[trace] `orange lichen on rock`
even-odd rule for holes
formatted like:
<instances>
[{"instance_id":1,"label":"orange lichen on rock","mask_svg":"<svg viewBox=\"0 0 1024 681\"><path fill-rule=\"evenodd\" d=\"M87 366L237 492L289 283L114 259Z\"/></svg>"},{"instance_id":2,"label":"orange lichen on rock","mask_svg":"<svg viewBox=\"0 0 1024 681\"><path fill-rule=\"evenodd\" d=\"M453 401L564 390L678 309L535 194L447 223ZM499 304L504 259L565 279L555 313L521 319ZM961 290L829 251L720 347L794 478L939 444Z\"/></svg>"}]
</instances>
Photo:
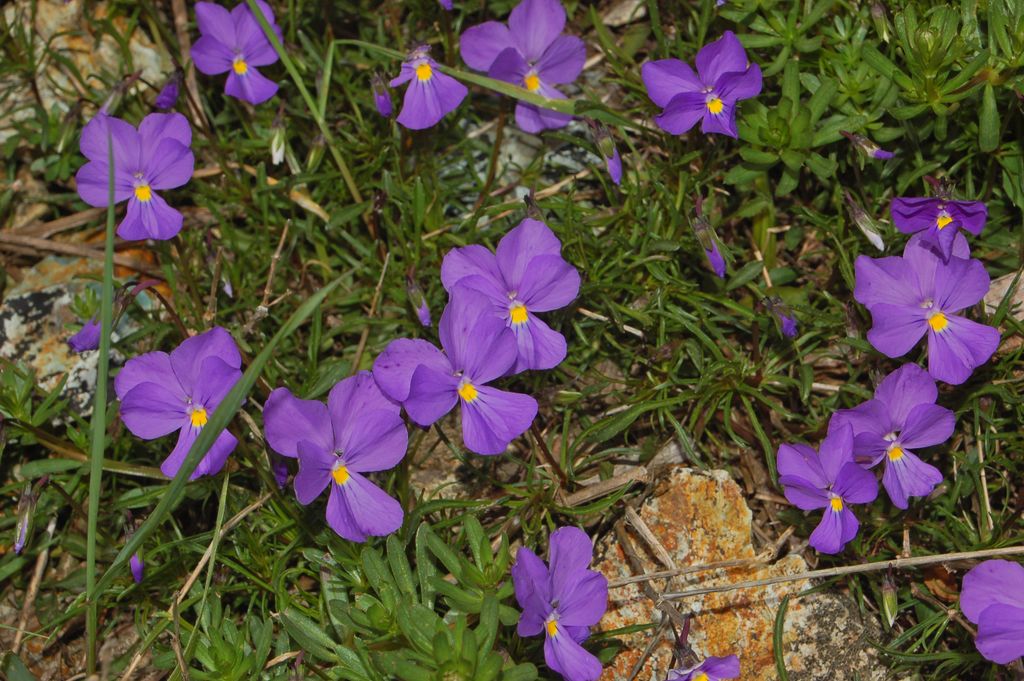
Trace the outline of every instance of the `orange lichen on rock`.
<instances>
[{"instance_id":1,"label":"orange lichen on rock","mask_svg":"<svg viewBox=\"0 0 1024 681\"><path fill-rule=\"evenodd\" d=\"M725 471L699 472L679 465L669 469L654 495L644 503L638 513L679 568L733 560L755 560L758 555L751 543L752 515L739 487ZM693 615L689 642L699 656L736 654L741 658L742 679L776 679L772 631L776 610L785 596L794 597L810 585L804 579L767 587L709 594L675 602L681 613ZM833 679L852 678L855 672L863 679L881 679L884 671L871 652L851 651L864 659L846 661L847 671L805 649L804 643L816 641L815 620L824 606L844 622L837 630L834 621L820 623L841 634L846 647L856 643L856 634L847 620L857 616L855 607L844 608L843 597L832 593L791 600L784 629L785 660L794 678L826 678L817 674L824 667L830 668ZM702 572L651 583L658 593L795 574L809 569L801 556L791 555L770 564L756 564ZM638 585L632 584L610 590L609 610L601 624L603 631L659 620L660 615ZM606 669L602 681L625 681L647 646L653 632L649 631L624 637L625 648ZM613 535L602 543L600 569L610 581L635 575ZM672 658L671 636L664 636L638 678L663 678L669 670ZM629 530L634 545L643 560L645 573L666 569L637 535Z\"/></svg>"}]
</instances>

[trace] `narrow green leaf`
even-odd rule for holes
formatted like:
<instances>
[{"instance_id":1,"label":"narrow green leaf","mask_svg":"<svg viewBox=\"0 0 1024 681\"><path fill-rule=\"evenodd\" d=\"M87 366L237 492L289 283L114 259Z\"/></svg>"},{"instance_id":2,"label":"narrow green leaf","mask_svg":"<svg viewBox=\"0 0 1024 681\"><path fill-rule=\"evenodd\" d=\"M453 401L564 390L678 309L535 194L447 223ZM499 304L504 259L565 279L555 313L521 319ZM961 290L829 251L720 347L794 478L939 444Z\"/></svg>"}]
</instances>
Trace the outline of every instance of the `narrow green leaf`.
<instances>
[{"instance_id":1,"label":"narrow green leaf","mask_svg":"<svg viewBox=\"0 0 1024 681\"><path fill-rule=\"evenodd\" d=\"M989 82L983 89L982 104L979 119L979 148L985 152L992 152L998 147L1000 134L1000 122L993 85Z\"/></svg>"}]
</instances>

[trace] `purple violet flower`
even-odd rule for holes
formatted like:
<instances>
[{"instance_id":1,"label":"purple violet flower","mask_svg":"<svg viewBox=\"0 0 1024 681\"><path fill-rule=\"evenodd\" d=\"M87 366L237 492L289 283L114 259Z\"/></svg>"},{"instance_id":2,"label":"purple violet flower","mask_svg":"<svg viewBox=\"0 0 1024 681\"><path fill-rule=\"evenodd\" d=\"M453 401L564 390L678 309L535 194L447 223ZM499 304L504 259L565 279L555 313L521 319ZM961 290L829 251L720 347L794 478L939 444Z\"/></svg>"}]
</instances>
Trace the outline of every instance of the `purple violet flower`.
<instances>
[{"instance_id":1,"label":"purple violet flower","mask_svg":"<svg viewBox=\"0 0 1024 681\"><path fill-rule=\"evenodd\" d=\"M265 433L268 444L281 455L298 459L299 470L294 480L295 495L301 504L308 505L330 486L326 512L327 523L340 536L353 542L364 542L368 536L386 536L401 527L404 514L400 503L366 478L366 473L389 470L401 461L407 451L408 435L398 405L385 398L369 371L360 372L339 382L329 392L327 405L319 401L298 399L284 387L273 390L264 408Z\"/></svg>"},{"instance_id":2,"label":"purple violet flower","mask_svg":"<svg viewBox=\"0 0 1024 681\"><path fill-rule=\"evenodd\" d=\"M262 103L275 95L279 86L261 74L255 67L267 66L278 61L278 55L247 3L243 1L234 7L230 12L222 6L209 2L196 2L195 7L197 22L201 37L192 45L191 56L197 69L207 75L229 74L225 86L225 93L254 105ZM283 33L275 21L272 9L265 0L256 0L268 24L272 27L279 41L283 41Z\"/></svg>"},{"instance_id":3,"label":"purple violet flower","mask_svg":"<svg viewBox=\"0 0 1024 681\"><path fill-rule=\"evenodd\" d=\"M987 220L987 208L983 202L954 201L945 196L922 198L895 198L891 205L891 214L895 225L899 231L908 234L920 233L923 240L935 246L941 253L943 260L948 260L953 254L953 243L961 228L976 236L981 233Z\"/></svg>"},{"instance_id":4,"label":"purple violet flower","mask_svg":"<svg viewBox=\"0 0 1024 681\"><path fill-rule=\"evenodd\" d=\"M786 498L797 507L805 511L824 509L824 514L821 521L810 537L809 544L821 553L837 554L857 535L860 524L848 505L869 503L877 497L877 482L873 474L856 464L853 455L854 443L853 428L847 423L838 423L828 434L820 446L820 453L804 444L782 444L778 450L777 463L780 484L784 486Z\"/></svg>"},{"instance_id":5,"label":"purple violet flower","mask_svg":"<svg viewBox=\"0 0 1024 681\"><path fill-rule=\"evenodd\" d=\"M82 328L68 339L68 345L72 351L79 354L88 351L98 349L100 342L100 335L101 327L95 316L83 324Z\"/></svg>"},{"instance_id":6,"label":"purple violet flower","mask_svg":"<svg viewBox=\"0 0 1024 681\"><path fill-rule=\"evenodd\" d=\"M600 661L580 645L589 635L589 628L599 622L607 607L608 581L600 572L589 569L593 551L592 542L585 532L575 527L565 527L555 530L550 536L548 566L529 548L519 548L511 572L517 601L523 610L517 628L518 636L526 637L545 633L544 652L547 665L569 681L596 681L603 671Z\"/></svg>"},{"instance_id":7,"label":"purple violet flower","mask_svg":"<svg viewBox=\"0 0 1024 681\"><path fill-rule=\"evenodd\" d=\"M987 560L974 567L964 576L960 598L960 607L967 619L978 625L976 647L985 658L999 664L1008 664L1024 656L1024 566L1007 560Z\"/></svg>"},{"instance_id":8,"label":"purple violet flower","mask_svg":"<svg viewBox=\"0 0 1024 681\"><path fill-rule=\"evenodd\" d=\"M379 74L374 73L371 79L372 92L375 105L378 112L383 117L388 118L393 114L393 106L391 96L387 84Z\"/></svg>"},{"instance_id":9,"label":"purple violet flower","mask_svg":"<svg viewBox=\"0 0 1024 681\"><path fill-rule=\"evenodd\" d=\"M687 669L671 670L665 681L720 681L737 678L740 674L740 664L736 654L723 657L709 657L702 661L698 666Z\"/></svg>"},{"instance_id":10,"label":"purple violet flower","mask_svg":"<svg viewBox=\"0 0 1024 681\"><path fill-rule=\"evenodd\" d=\"M163 110L168 110L174 107L178 98L182 76L180 71L174 73L168 80L158 94L154 102L154 106L158 109Z\"/></svg>"},{"instance_id":11,"label":"purple violet flower","mask_svg":"<svg viewBox=\"0 0 1024 681\"><path fill-rule=\"evenodd\" d=\"M999 345L999 330L954 314L980 302L989 288L990 280L982 262L952 255L947 262L921 238L913 238L906 246L902 257L871 258L860 255L855 262L856 282L854 297L871 312L873 325L867 337L874 347L887 356L897 358L909 352L926 333L928 338L928 369L933 378L952 384L964 383L975 368L987 362Z\"/></svg>"},{"instance_id":12,"label":"purple violet flower","mask_svg":"<svg viewBox=\"0 0 1024 681\"><path fill-rule=\"evenodd\" d=\"M107 207L109 194L108 132L112 140L114 171L114 202L128 201L127 213L117 229L117 235L126 240L141 240L149 238L164 240L172 238L182 229L183 217L179 211L169 206L155 190L168 190L185 185L191 178L194 168L194 156L190 149L191 129L185 117L178 113L152 113L143 118L138 130L123 120L103 114L95 116L83 129L80 142L81 153L89 160L78 171L76 177L78 192L83 201L94 207Z\"/></svg>"},{"instance_id":13,"label":"purple violet flower","mask_svg":"<svg viewBox=\"0 0 1024 681\"><path fill-rule=\"evenodd\" d=\"M857 134L844 131L839 132L848 139L855 147L859 152L870 158L881 160L887 160L894 157L894 153L882 149L867 137Z\"/></svg>"},{"instance_id":14,"label":"purple violet flower","mask_svg":"<svg viewBox=\"0 0 1024 681\"><path fill-rule=\"evenodd\" d=\"M460 82L440 71L437 62L429 57L429 46L422 45L411 52L401 66L400 74L389 82L390 87L396 87L404 83L409 83L405 93L402 110L397 118L398 123L409 129L418 130L429 128L436 124L446 115L457 108L469 92L467 88Z\"/></svg>"},{"instance_id":15,"label":"purple violet flower","mask_svg":"<svg viewBox=\"0 0 1024 681\"><path fill-rule=\"evenodd\" d=\"M142 583L144 576L144 563L138 552L135 552L130 558L129 564L133 579L137 583Z\"/></svg>"},{"instance_id":16,"label":"purple violet flower","mask_svg":"<svg viewBox=\"0 0 1024 681\"><path fill-rule=\"evenodd\" d=\"M155 439L179 430L178 442L161 466L161 472L169 478L176 475L194 442L216 408L241 376L241 357L237 346L228 332L222 327L215 328L185 340L170 354L158 351L143 354L128 361L115 379L115 391L121 403L120 412L122 420L131 432L142 439ZM223 430L192 474L190 479L218 473L237 444L236 438L228 431Z\"/></svg>"},{"instance_id":17,"label":"purple violet flower","mask_svg":"<svg viewBox=\"0 0 1024 681\"><path fill-rule=\"evenodd\" d=\"M586 59L586 51L583 41L574 36L561 35L566 23L566 13L559 0L523 0L509 13L508 26L496 21L489 21L466 29L460 39L460 51L463 59L470 68L487 73L490 77L508 82L549 99L566 99L565 95L553 86L574 82L582 70ZM565 127L572 119L571 115L542 108L534 104L518 101L515 110L516 123L523 132L537 134L545 130Z\"/></svg>"},{"instance_id":18,"label":"purple violet flower","mask_svg":"<svg viewBox=\"0 0 1024 681\"><path fill-rule=\"evenodd\" d=\"M886 376L877 387L873 398L851 409L837 410L830 421L830 429L841 423L848 423L854 431L854 458L867 469L885 460L883 483L893 504L902 509L908 508L908 497L925 497L944 479L939 469L922 461L912 450L941 444L950 438L955 428L955 417L952 411L935 404L938 394L934 378L918 365L908 363Z\"/></svg>"},{"instance_id":19,"label":"purple violet flower","mask_svg":"<svg viewBox=\"0 0 1024 681\"><path fill-rule=\"evenodd\" d=\"M527 218L500 239L495 254L479 244L453 249L445 255L441 269L441 278L445 289L452 292L456 285L474 290L477 296L489 302L492 315L513 331L518 349L516 362L509 373L517 373L529 369L551 369L563 361L567 350L565 338L537 317L535 313L552 311L566 306L575 299L579 291L580 277L576 269L560 256L561 242L543 222Z\"/></svg>"},{"instance_id":20,"label":"purple violet flower","mask_svg":"<svg viewBox=\"0 0 1024 681\"><path fill-rule=\"evenodd\" d=\"M452 0L440 0L440 3L442 7L446 10L451 11L453 8Z\"/></svg>"},{"instance_id":21,"label":"purple violet flower","mask_svg":"<svg viewBox=\"0 0 1024 681\"><path fill-rule=\"evenodd\" d=\"M652 101L664 110L654 120L662 129L674 135L680 135L691 129L698 121L702 121L702 132L723 134L736 138L736 102L759 95L762 88L762 75L759 65L750 63L740 42L733 32L727 30L720 39L705 46L698 52L696 59L697 73L687 64L677 59L667 59L644 63L642 70L642 78Z\"/></svg>"},{"instance_id":22,"label":"purple violet flower","mask_svg":"<svg viewBox=\"0 0 1024 681\"><path fill-rule=\"evenodd\" d=\"M537 401L531 396L499 390L486 384L510 372L517 358L516 335L494 311L492 304L478 291L460 286L451 292L451 299L442 314L439 326L439 335L444 352L425 340L399 339L391 342L374 362L373 375L385 395L402 404L413 421L423 427L430 426L450 411L458 402L461 406L463 441L468 449L482 455L503 454L511 441L527 430L537 414Z\"/></svg>"}]
</instances>

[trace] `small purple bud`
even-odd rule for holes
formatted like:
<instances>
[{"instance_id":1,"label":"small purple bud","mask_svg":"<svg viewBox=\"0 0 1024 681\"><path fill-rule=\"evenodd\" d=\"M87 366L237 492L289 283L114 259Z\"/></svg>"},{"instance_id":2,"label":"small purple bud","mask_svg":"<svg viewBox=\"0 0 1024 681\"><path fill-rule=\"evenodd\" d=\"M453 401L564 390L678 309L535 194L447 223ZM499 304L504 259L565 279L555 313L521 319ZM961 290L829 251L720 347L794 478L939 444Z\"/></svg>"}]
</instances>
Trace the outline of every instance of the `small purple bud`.
<instances>
[{"instance_id":1,"label":"small purple bud","mask_svg":"<svg viewBox=\"0 0 1024 681\"><path fill-rule=\"evenodd\" d=\"M407 292L411 304L421 325L425 327L430 327L432 323L430 310L422 290L410 274L407 278Z\"/></svg>"},{"instance_id":2,"label":"small purple bud","mask_svg":"<svg viewBox=\"0 0 1024 681\"><path fill-rule=\"evenodd\" d=\"M717 244L713 244L712 250L706 250L705 254L715 274L720 278L724 279L726 275L726 264L723 257L718 249Z\"/></svg>"},{"instance_id":3,"label":"small purple bud","mask_svg":"<svg viewBox=\"0 0 1024 681\"><path fill-rule=\"evenodd\" d=\"M451 11L453 8L452 0L440 0L440 3L442 7L446 10Z\"/></svg>"},{"instance_id":4,"label":"small purple bud","mask_svg":"<svg viewBox=\"0 0 1024 681\"><path fill-rule=\"evenodd\" d=\"M136 583L141 583L144 576L144 563L138 553L134 553L130 559L130 568L133 578Z\"/></svg>"},{"instance_id":5,"label":"small purple bud","mask_svg":"<svg viewBox=\"0 0 1024 681\"><path fill-rule=\"evenodd\" d=\"M764 300L766 306L778 324L782 335L787 338L792 339L796 337L798 333L798 325L794 314L782 300L775 295Z\"/></svg>"},{"instance_id":6,"label":"small purple bud","mask_svg":"<svg viewBox=\"0 0 1024 681\"><path fill-rule=\"evenodd\" d=\"M719 247L717 235L706 217L699 214L692 220L692 227L714 273L720 278L724 279L727 272L726 264Z\"/></svg>"},{"instance_id":7,"label":"small purple bud","mask_svg":"<svg viewBox=\"0 0 1024 681\"><path fill-rule=\"evenodd\" d=\"M37 498L32 489L31 483L26 483L19 501L17 509L17 517L15 531L15 535L14 550L16 554L20 554L27 543L31 527L32 517L35 509Z\"/></svg>"},{"instance_id":8,"label":"small purple bud","mask_svg":"<svg viewBox=\"0 0 1024 681\"><path fill-rule=\"evenodd\" d=\"M716 7L720 7L724 5L726 2L726 0L716 0Z\"/></svg>"},{"instance_id":9,"label":"small purple bud","mask_svg":"<svg viewBox=\"0 0 1024 681\"><path fill-rule=\"evenodd\" d=\"M613 148L612 155L609 157L605 157L605 160L608 173L614 184L619 185L621 184L622 174L622 163L620 155L617 149Z\"/></svg>"},{"instance_id":10,"label":"small purple bud","mask_svg":"<svg viewBox=\"0 0 1024 681\"><path fill-rule=\"evenodd\" d=\"M287 482L288 476L288 468L284 458L275 454L271 454L271 469L276 483L280 489L284 488Z\"/></svg>"},{"instance_id":11,"label":"small purple bud","mask_svg":"<svg viewBox=\"0 0 1024 681\"><path fill-rule=\"evenodd\" d=\"M392 117L393 109L392 101L389 89L385 81L380 75L375 73L372 77L371 83L374 100L377 109L380 115L386 118Z\"/></svg>"},{"instance_id":12,"label":"small purple bud","mask_svg":"<svg viewBox=\"0 0 1024 681\"><path fill-rule=\"evenodd\" d=\"M840 131L855 147L859 152L870 158L882 160L892 159L895 154L881 148L867 137L857 134L844 131Z\"/></svg>"},{"instance_id":13,"label":"small purple bud","mask_svg":"<svg viewBox=\"0 0 1024 681\"><path fill-rule=\"evenodd\" d=\"M95 316L83 324L82 329L69 338L67 342L71 350L77 353L81 353L99 348L101 327Z\"/></svg>"},{"instance_id":14,"label":"small purple bud","mask_svg":"<svg viewBox=\"0 0 1024 681\"><path fill-rule=\"evenodd\" d=\"M157 109L164 110L168 110L174 107L178 98L181 80L181 76L180 72L176 72L165 84L156 98L154 104Z\"/></svg>"}]
</instances>

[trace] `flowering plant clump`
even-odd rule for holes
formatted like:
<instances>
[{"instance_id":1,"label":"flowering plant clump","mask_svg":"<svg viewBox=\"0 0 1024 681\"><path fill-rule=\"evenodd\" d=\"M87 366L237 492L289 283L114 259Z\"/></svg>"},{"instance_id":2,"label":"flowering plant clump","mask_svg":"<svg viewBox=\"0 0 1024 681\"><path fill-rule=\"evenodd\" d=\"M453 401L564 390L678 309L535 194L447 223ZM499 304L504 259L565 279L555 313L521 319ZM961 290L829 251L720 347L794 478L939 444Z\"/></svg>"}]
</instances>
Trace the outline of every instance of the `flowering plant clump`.
<instances>
[{"instance_id":1,"label":"flowering plant clump","mask_svg":"<svg viewBox=\"0 0 1024 681\"><path fill-rule=\"evenodd\" d=\"M852 427L847 423L840 422L823 441L818 452L805 445L784 444L779 448L777 460L780 484L784 487L786 498L801 510L825 509L822 519L810 537L810 545L822 553L837 553L858 534L859 523L849 505L870 503L877 497L877 483L873 475L854 462L854 437Z\"/></svg>"},{"instance_id":2,"label":"flowering plant clump","mask_svg":"<svg viewBox=\"0 0 1024 681\"><path fill-rule=\"evenodd\" d=\"M453 111L459 106L468 93L467 88L456 80L441 71L438 64L429 56L430 46L423 45L413 50L402 64L400 74L389 82L392 88L408 83L405 94L402 109L397 118L398 122L407 128L414 130L422 130L436 125L444 116ZM382 102L378 101L377 105L380 112L390 108L390 99L387 107L382 108Z\"/></svg>"},{"instance_id":3,"label":"flowering plant clump","mask_svg":"<svg viewBox=\"0 0 1024 681\"><path fill-rule=\"evenodd\" d=\"M393 468L404 457L407 446L407 433L397 405L384 397L370 373L364 371L337 383L330 392L326 407L322 402L298 399L285 388L279 388L271 394L264 408L265 431L268 444L279 454L299 460L299 471L294 480L296 499L306 506L330 487L326 519L331 528L343 538L359 542L365 541L368 536L384 536L398 529L402 525L403 512L399 503L371 482L364 474Z\"/></svg>"},{"instance_id":4,"label":"flowering plant clump","mask_svg":"<svg viewBox=\"0 0 1024 681\"><path fill-rule=\"evenodd\" d=\"M519 549L512 572L516 598L523 611L518 624L518 633L522 636L544 635L544 655L548 666L569 681L596 681L603 671L600 661L580 645L589 635L590 627L597 624L607 608L608 580L599 572L589 569L592 558L592 542L583 531L573 527L563 527L551 533L547 566L528 548Z\"/></svg>"},{"instance_id":5,"label":"flowering plant clump","mask_svg":"<svg viewBox=\"0 0 1024 681\"><path fill-rule=\"evenodd\" d=\"M166 202L158 192L183 186L189 182L196 162L190 148L192 136L190 124L181 114L150 114L144 118L137 129L123 120L101 113L92 119L81 132L80 151L89 160L76 174L78 193L85 202L93 206L106 207L109 202L109 179L111 163L115 174L113 196L116 204L128 200L127 212L117 229L118 236L131 240L172 238L182 229L183 215ZM108 157L108 142L114 152Z\"/></svg>"},{"instance_id":6,"label":"flowering plant clump","mask_svg":"<svg viewBox=\"0 0 1024 681\"><path fill-rule=\"evenodd\" d=\"M566 11L559 0L522 0L510 13L507 26L493 20L466 29L460 39L460 50L463 59L470 68L485 72L491 77L511 83L550 99L565 99L565 95L554 86L575 82L583 68L587 55L583 41L574 36L562 35L566 20ZM521 101L516 104L515 115L517 125L525 132L534 133L565 127L573 117L567 114L540 107L534 104Z\"/></svg>"},{"instance_id":7,"label":"flowering plant clump","mask_svg":"<svg viewBox=\"0 0 1024 681\"><path fill-rule=\"evenodd\" d=\"M196 18L201 36L192 47L191 56L197 69L207 75L228 74L224 90L226 94L254 105L267 101L277 93L278 85L260 73L257 67L267 66L278 62L278 55L246 2L241 2L230 12L220 5L210 2L197 2L195 6ZM271 25L279 41L283 40L281 29L275 22L273 12L269 4L263 0L256 1L265 20Z\"/></svg>"},{"instance_id":8,"label":"flowering plant clump","mask_svg":"<svg viewBox=\"0 0 1024 681\"><path fill-rule=\"evenodd\" d=\"M152 673L202 679L340 678L367 681L592 681L612 677L691 681L836 676L835 636L864 649L875 638L885 655L841 655L854 678L1003 679L1024 663L1024 458L1019 456L1024 409L1019 218L1024 208L1024 2L985 0L983 17L943 2L578 2L515 0L499 3L240 0L174 3L109 3L97 17L67 7L57 28L42 3L4 13L0 144L7 153L0 189L0 476L11 513L0 513L0 584L22 610L0 663L0 678L44 677L55 637L80 678ZM829 604L853 594L863 617L842 619ZM864 637L879 618L889 634ZM130 628L138 644L115 645Z\"/></svg>"},{"instance_id":9,"label":"flowering plant clump","mask_svg":"<svg viewBox=\"0 0 1024 681\"><path fill-rule=\"evenodd\" d=\"M723 134L737 138L736 117L736 103L754 97L762 90L762 75L759 65L750 63L740 42L732 31L726 31L721 38L703 47L696 56L697 73L687 64L677 59L666 59L646 63L643 67L643 82L652 101L664 110L655 119L656 124L670 134L679 135L689 131L698 121L702 122L702 132Z\"/></svg>"},{"instance_id":10,"label":"flowering plant clump","mask_svg":"<svg viewBox=\"0 0 1024 681\"><path fill-rule=\"evenodd\" d=\"M121 403L120 414L125 426L135 435L144 439L158 438L177 431L178 442L159 468L163 474L171 478L177 473L192 445L224 397L241 376L241 357L237 346L226 328L216 327L204 333L185 340L170 354L158 351L147 353L129 360L117 376L114 384L117 396ZM191 475L191 479L218 473L237 444L237 439L229 432L223 431Z\"/></svg>"}]
</instances>

